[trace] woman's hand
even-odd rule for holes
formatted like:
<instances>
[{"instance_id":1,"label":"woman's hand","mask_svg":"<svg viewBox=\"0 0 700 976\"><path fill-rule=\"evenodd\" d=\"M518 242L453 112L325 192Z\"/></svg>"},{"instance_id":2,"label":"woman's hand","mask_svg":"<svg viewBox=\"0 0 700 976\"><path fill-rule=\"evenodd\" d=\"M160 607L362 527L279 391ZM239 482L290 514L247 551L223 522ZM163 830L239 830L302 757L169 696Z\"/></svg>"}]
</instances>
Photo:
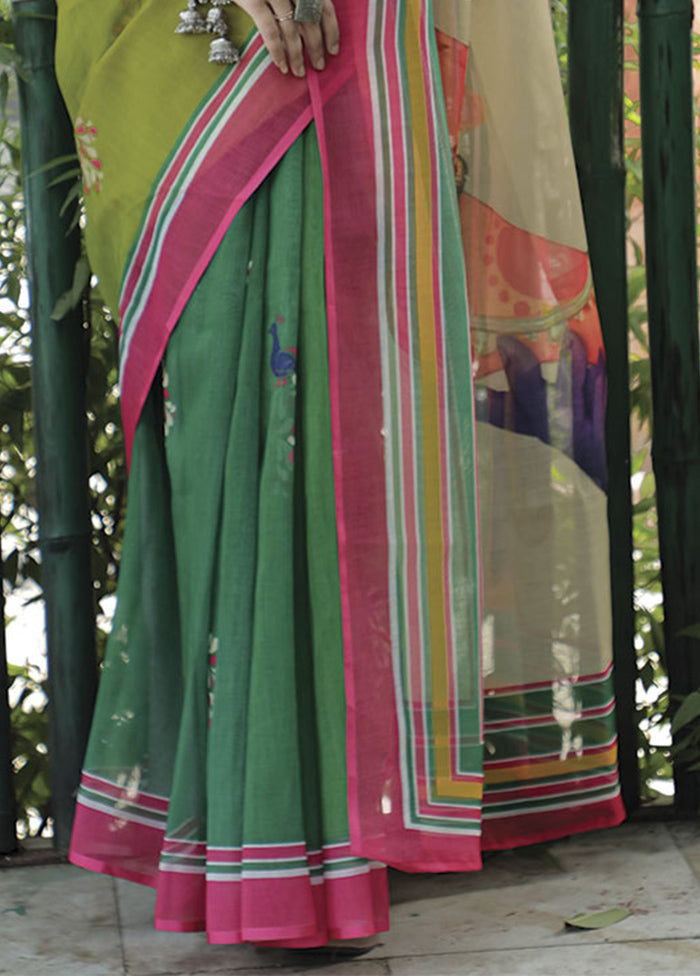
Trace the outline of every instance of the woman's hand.
<instances>
[{"instance_id":1,"label":"woman's hand","mask_svg":"<svg viewBox=\"0 0 700 976\"><path fill-rule=\"evenodd\" d=\"M332 0L322 0L321 24L299 23L293 19L294 7L290 0L234 0L252 18L274 62L281 72L287 74L290 68L295 77L303 77L305 73L304 47L308 53L311 64L318 70L324 69L326 52L334 56L339 50L339 27Z\"/></svg>"}]
</instances>

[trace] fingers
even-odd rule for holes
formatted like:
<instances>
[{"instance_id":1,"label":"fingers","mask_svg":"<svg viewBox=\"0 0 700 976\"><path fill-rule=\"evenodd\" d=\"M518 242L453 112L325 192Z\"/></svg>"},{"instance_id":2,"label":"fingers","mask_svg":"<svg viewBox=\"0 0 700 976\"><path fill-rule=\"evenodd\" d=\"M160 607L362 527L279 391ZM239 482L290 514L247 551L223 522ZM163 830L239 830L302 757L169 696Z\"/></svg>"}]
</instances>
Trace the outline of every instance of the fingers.
<instances>
[{"instance_id":1,"label":"fingers","mask_svg":"<svg viewBox=\"0 0 700 976\"><path fill-rule=\"evenodd\" d=\"M295 76L302 77L306 74L304 52L305 47L314 69L321 70L325 67L327 53L334 55L338 53L340 44L340 35L337 17L332 0L323 0L320 24L298 24L293 18L294 9L291 0L235 0L251 17L257 27L274 63L282 73L287 74L290 69Z\"/></svg>"},{"instance_id":2,"label":"fingers","mask_svg":"<svg viewBox=\"0 0 700 976\"><path fill-rule=\"evenodd\" d=\"M340 45L340 33L338 21L333 3L328 0L323 4L322 13L321 26L325 41L326 49L331 55L335 55L339 53Z\"/></svg>"},{"instance_id":3,"label":"fingers","mask_svg":"<svg viewBox=\"0 0 700 976\"><path fill-rule=\"evenodd\" d=\"M238 0L238 5L247 12L254 22L273 61L282 73L287 74L289 70L286 46L273 11L263 0Z\"/></svg>"},{"instance_id":4,"label":"fingers","mask_svg":"<svg viewBox=\"0 0 700 976\"><path fill-rule=\"evenodd\" d=\"M325 65L325 52L335 55L339 52L339 27L333 3L329 0L325 0L322 7L320 24L300 24L301 32L312 64L317 70L321 70Z\"/></svg>"},{"instance_id":5,"label":"fingers","mask_svg":"<svg viewBox=\"0 0 700 976\"><path fill-rule=\"evenodd\" d=\"M293 74L297 77L303 77L306 73L302 40L302 36L298 24L293 20L294 8L288 0L269 0L269 5L272 10L286 53L286 57Z\"/></svg>"}]
</instances>

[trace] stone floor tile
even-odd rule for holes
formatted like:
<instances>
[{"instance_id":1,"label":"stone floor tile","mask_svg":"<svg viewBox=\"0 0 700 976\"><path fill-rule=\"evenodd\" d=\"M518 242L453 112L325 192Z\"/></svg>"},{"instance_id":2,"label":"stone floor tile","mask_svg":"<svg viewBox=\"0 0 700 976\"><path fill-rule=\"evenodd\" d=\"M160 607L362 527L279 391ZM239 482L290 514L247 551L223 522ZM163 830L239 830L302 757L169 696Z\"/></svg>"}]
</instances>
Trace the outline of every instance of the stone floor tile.
<instances>
[{"instance_id":1,"label":"stone floor tile","mask_svg":"<svg viewBox=\"0 0 700 976\"><path fill-rule=\"evenodd\" d=\"M274 967L294 962L284 950L261 950L248 945L208 945L205 933L175 933L156 931L153 925L156 892L152 889L126 881L116 881L124 954L130 976L156 976L160 974L179 975L228 973L248 969L259 971L264 968Z\"/></svg>"},{"instance_id":2,"label":"stone floor tile","mask_svg":"<svg viewBox=\"0 0 700 976\"><path fill-rule=\"evenodd\" d=\"M490 976L605 976L613 973L617 976L696 976L700 969L700 942L696 940L663 941L587 945L584 953L575 947L538 948L397 958L389 960L389 973L393 976Z\"/></svg>"},{"instance_id":3,"label":"stone floor tile","mask_svg":"<svg viewBox=\"0 0 700 976\"><path fill-rule=\"evenodd\" d=\"M666 825L674 841L689 864L696 877L700 879L700 829L696 820L689 822L680 822Z\"/></svg>"},{"instance_id":4,"label":"stone floor tile","mask_svg":"<svg viewBox=\"0 0 700 976\"><path fill-rule=\"evenodd\" d=\"M129 976L156 976L160 974L177 975L230 973L245 968L262 968L270 964L267 958L261 958L256 950L249 946L221 946L209 945L203 933L175 933L154 931L150 922L143 926L131 926L122 929L124 953Z\"/></svg>"},{"instance_id":5,"label":"stone floor tile","mask_svg":"<svg viewBox=\"0 0 700 976\"><path fill-rule=\"evenodd\" d=\"M280 949L264 949L246 945L218 946L209 945L203 933L172 933L155 931L153 924L156 890L119 879L116 883L124 950L129 976L185 976L252 971L258 974L272 972L288 974L314 971L319 964L311 957L301 963L297 953ZM329 971L329 966L323 966L323 974ZM351 961L339 964L346 968ZM374 969L368 969L368 973L374 974ZM357 976L363 975L355 968Z\"/></svg>"},{"instance_id":6,"label":"stone floor tile","mask_svg":"<svg viewBox=\"0 0 700 976\"><path fill-rule=\"evenodd\" d=\"M482 877L462 875L442 887L440 878L410 878L405 881L411 897L402 894L403 879L394 879L395 896L391 931L384 936L385 956L399 956L557 945L563 936L565 919L579 913L620 906L631 908L633 916L603 931L605 942L628 941L662 935L667 938L692 938L699 935L700 885L664 825L630 825L619 831L608 831L547 845L542 875L525 876L517 870L515 883L507 883L497 857L487 861ZM599 933L573 932L566 936L580 944L601 941Z\"/></svg>"},{"instance_id":7,"label":"stone floor tile","mask_svg":"<svg viewBox=\"0 0 700 976\"><path fill-rule=\"evenodd\" d=\"M389 881L392 906L433 897L468 894L480 891L525 884L532 881L558 877L566 873L566 869L549 845L536 845L518 850L485 854L483 871L445 874L411 874L389 870Z\"/></svg>"},{"instance_id":8,"label":"stone floor tile","mask_svg":"<svg viewBox=\"0 0 700 976\"><path fill-rule=\"evenodd\" d=\"M248 966L252 967L265 965L259 959L255 950L247 946L213 946L208 944L204 933L175 933L155 931L153 924L156 893L154 889L119 879L116 884L125 960L130 976L152 976L159 974L223 973Z\"/></svg>"},{"instance_id":9,"label":"stone floor tile","mask_svg":"<svg viewBox=\"0 0 700 976\"><path fill-rule=\"evenodd\" d=\"M389 972L389 963L385 961L347 960L342 962L330 963L309 963L305 965L296 965L258 969L230 970L231 976L386 976ZM209 976L206 972L189 973L188 976Z\"/></svg>"},{"instance_id":10,"label":"stone floor tile","mask_svg":"<svg viewBox=\"0 0 700 976\"><path fill-rule=\"evenodd\" d=\"M112 879L94 875L66 865L8 869L0 871L0 973L16 976L67 976L76 972L82 976L122 976L124 970L118 929L114 888Z\"/></svg>"},{"instance_id":11,"label":"stone floor tile","mask_svg":"<svg viewBox=\"0 0 700 976\"><path fill-rule=\"evenodd\" d=\"M213 974L253 973L258 976L274 972L283 975L311 972L333 973L339 967L357 976L385 974L386 969L383 963L368 959L343 961L330 963L291 950L258 948L248 945L214 946L207 943L204 935L200 933L185 934L157 932L148 927L134 925L122 929L124 950L129 976L209 976ZM374 953L384 955L383 949L379 948ZM366 969L355 968L361 963Z\"/></svg>"}]
</instances>

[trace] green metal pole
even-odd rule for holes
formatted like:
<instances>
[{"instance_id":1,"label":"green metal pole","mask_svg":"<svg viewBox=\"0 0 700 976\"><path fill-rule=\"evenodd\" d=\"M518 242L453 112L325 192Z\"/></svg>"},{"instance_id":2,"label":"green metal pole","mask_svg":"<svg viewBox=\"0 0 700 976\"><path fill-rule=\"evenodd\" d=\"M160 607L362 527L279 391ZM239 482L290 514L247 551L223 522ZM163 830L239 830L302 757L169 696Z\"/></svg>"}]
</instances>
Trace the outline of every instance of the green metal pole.
<instances>
[{"instance_id":1,"label":"green metal pole","mask_svg":"<svg viewBox=\"0 0 700 976\"><path fill-rule=\"evenodd\" d=\"M656 477L665 618L665 643L672 707L676 707L683 696L700 687L700 646L697 639L679 636L682 629L700 622L700 379L695 206L694 119L691 40L693 0L639 0L643 167L650 347L654 416L653 460ZM681 814L695 814L700 803L700 774L675 769L676 809Z\"/></svg>"},{"instance_id":2,"label":"green metal pole","mask_svg":"<svg viewBox=\"0 0 700 976\"><path fill-rule=\"evenodd\" d=\"M50 770L56 847L65 849L69 842L77 787L92 711L97 677L94 641L94 617L90 557L90 527L87 491L85 404L86 335L79 310L56 323L50 318L58 297L70 287L80 247L78 230L67 233L69 215L59 216L67 185L50 186L58 170L40 171L48 162L75 151L71 128L54 74L55 0L14 0L15 44L24 66L24 78L19 80L25 201L27 217L29 266L32 305L33 381L43 583L46 605L50 698Z\"/></svg>"},{"instance_id":3,"label":"green metal pole","mask_svg":"<svg viewBox=\"0 0 700 976\"><path fill-rule=\"evenodd\" d=\"M0 854L12 853L16 847L14 789L12 765L10 713L7 695L7 669L4 618L4 604L2 558L0 553Z\"/></svg>"},{"instance_id":4,"label":"green metal pole","mask_svg":"<svg viewBox=\"0 0 700 976\"><path fill-rule=\"evenodd\" d=\"M606 433L609 486L608 508L613 618L613 637L619 752L623 799L629 813L639 805L638 736L635 695L637 668L634 641L634 575L632 555L632 505L630 483L630 419L626 247L625 161L624 151L623 0L569 0L569 76L571 128L586 222L593 276L606 353L608 376L608 395Z\"/></svg>"}]
</instances>

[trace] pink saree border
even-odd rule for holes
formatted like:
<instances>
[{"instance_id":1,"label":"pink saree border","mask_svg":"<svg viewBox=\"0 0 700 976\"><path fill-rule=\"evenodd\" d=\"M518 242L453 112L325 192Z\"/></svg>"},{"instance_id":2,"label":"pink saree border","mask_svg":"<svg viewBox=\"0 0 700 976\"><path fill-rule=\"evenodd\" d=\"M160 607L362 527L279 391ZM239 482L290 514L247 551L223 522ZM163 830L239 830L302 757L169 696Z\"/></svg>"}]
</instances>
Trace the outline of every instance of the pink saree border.
<instances>
[{"instance_id":1,"label":"pink saree border","mask_svg":"<svg viewBox=\"0 0 700 976\"><path fill-rule=\"evenodd\" d=\"M206 163L196 172L183 197L168 209L168 228L159 247L158 264L159 269L134 326L122 331L122 339L129 342L121 364L122 413L127 454L130 458L136 426L168 340L189 298L238 212L313 119L306 82L283 77L270 61L254 85L256 102L277 107L272 117L261 120L256 114L250 99L243 97L230 114L216 139L206 147ZM137 290L167 198L217 112L230 100L240 73L246 69L263 46L259 38L250 45L240 66L201 112L171 162L157 190L123 285L119 316L123 324L131 319ZM329 81L327 97L331 98L351 68L339 58L326 69ZM220 181L214 193L210 189Z\"/></svg>"},{"instance_id":2,"label":"pink saree border","mask_svg":"<svg viewBox=\"0 0 700 976\"><path fill-rule=\"evenodd\" d=\"M165 838L165 827L149 826L121 816L118 810L107 812L86 805L79 796L69 860L76 866L156 888L155 929L176 932L206 931L210 944L253 942L300 948L326 944L329 939L362 937L389 929L389 904L385 867L376 863L347 874L310 877L307 869L350 856L350 844L330 845L322 851L309 852L306 870L289 877L271 872L270 878L248 877L219 879L207 876L204 869L181 872L170 870L160 862L161 853L186 853L207 846ZM281 852L288 857L290 850L306 852L305 844L244 848L246 860L276 860ZM216 850L208 849L208 863L240 863L242 851L231 850L231 860L222 862ZM260 924L260 919L278 919L274 926ZM112 783L109 795L114 797L121 789ZM152 797L139 793L139 806ZM102 791L108 781L99 778ZM102 855L84 853L87 848Z\"/></svg>"}]
</instances>

